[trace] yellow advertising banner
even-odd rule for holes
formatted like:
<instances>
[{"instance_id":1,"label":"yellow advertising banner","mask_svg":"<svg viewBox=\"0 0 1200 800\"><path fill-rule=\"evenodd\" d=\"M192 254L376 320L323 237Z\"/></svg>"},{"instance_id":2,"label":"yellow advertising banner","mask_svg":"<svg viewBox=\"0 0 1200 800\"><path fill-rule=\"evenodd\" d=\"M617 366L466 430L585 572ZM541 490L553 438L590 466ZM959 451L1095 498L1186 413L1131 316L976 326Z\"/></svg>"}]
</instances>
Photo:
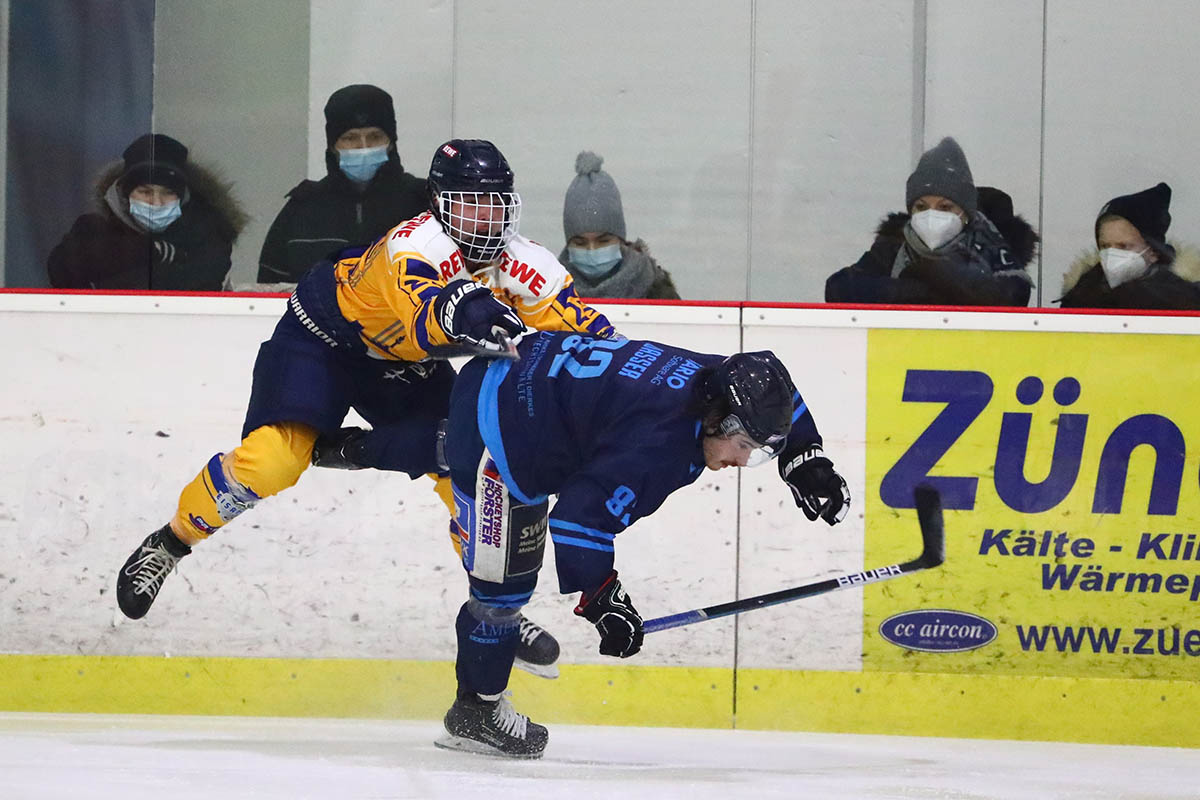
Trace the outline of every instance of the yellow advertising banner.
<instances>
[{"instance_id":1,"label":"yellow advertising banner","mask_svg":"<svg viewBox=\"0 0 1200 800\"><path fill-rule=\"evenodd\" d=\"M945 510L947 562L941 567L864 592L864 668L868 670L1194 679L1200 676L1200 453L1200 338L1188 336L974 331L871 330L868 340L866 566L911 559L920 548L911 493L915 486L927 482L940 490Z\"/></svg>"}]
</instances>

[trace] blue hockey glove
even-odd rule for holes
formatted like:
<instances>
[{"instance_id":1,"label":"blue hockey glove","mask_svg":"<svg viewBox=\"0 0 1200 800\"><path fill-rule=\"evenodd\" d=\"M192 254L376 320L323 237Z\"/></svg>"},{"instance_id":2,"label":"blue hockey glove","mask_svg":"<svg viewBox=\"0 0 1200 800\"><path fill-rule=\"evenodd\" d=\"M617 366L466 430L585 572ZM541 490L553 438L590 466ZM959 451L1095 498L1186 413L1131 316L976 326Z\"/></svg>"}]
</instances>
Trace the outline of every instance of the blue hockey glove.
<instances>
[{"instance_id":1,"label":"blue hockey glove","mask_svg":"<svg viewBox=\"0 0 1200 800\"><path fill-rule=\"evenodd\" d=\"M623 658L636 654L641 648L644 636L642 618L637 612L618 579L617 571L613 570L603 583L595 591L583 593L574 613L585 618L596 626L601 638L599 654Z\"/></svg>"},{"instance_id":2,"label":"blue hockey glove","mask_svg":"<svg viewBox=\"0 0 1200 800\"><path fill-rule=\"evenodd\" d=\"M458 279L447 284L434 300L434 309L439 323L447 335L454 340L492 352L504 353L507 349L501 340L506 337L515 343L527 330L516 311L495 298L487 287L468 279Z\"/></svg>"},{"instance_id":3,"label":"blue hockey glove","mask_svg":"<svg viewBox=\"0 0 1200 800\"><path fill-rule=\"evenodd\" d=\"M820 445L812 444L796 456L786 460L780 459L779 473L791 490L796 504L811 522L820 518L832 526L842 521L847 515L851 499L846 482L833 468L832 462L825 456Z\"/></svg>"}]
</instances>

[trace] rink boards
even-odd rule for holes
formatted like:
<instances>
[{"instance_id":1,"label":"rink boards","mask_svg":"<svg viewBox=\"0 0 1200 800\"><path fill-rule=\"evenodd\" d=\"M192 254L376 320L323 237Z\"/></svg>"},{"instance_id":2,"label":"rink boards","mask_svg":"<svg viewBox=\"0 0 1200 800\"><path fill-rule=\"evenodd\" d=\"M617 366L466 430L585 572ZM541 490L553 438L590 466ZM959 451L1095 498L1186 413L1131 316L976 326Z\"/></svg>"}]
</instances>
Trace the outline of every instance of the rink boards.
<instances>
[{"instance_id":1,"label":"rink boards","mask_svg":"<svg viewBox=\"0 0 1200 800\"><path fill-rule=\"evenodd\" d=\"M538 718L563 722L789 729L1200 746L1200 724L1195 722L1200 583L1200 463L1189 443L1200 441L1191 373L1198 319L1186 317L614 304L604 308L621 331L713 353L773 348L788 365L855 500L849 520L836 528L806 522L772 468L707 474L618 539L617 566L641 613L658 616L911 558L920 548L910 487L925 480L941 487L946 504L948 563L940 570L660 633L630 662L598 657L593 630L569 613L574 600L557 595L549 563L529 612L563 643L563 678L552 682L516 675L517 706ZM445 538L444 512L428 481L378 473L309 470L294 489L265 502L186 558L147 619L121 619L111 598L115 570L139 539L171 516L179 490L214 452L236 444L258 342L267 337L285 302L279 297L140 297L9 293L0 295L0 330L8 339L0 435L8 455L0 466L1 602L0 710L435 718L452 698L453 619L466 588Z\"/></svg>"}]
</instances>

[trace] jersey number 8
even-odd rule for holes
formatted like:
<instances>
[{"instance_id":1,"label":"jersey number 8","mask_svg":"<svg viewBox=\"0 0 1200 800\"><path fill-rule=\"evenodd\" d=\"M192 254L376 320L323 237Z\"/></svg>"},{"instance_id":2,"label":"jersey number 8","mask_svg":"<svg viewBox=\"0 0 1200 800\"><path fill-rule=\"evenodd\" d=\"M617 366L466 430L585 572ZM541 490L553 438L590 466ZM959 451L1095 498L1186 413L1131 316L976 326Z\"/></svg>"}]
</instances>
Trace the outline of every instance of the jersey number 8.
<instances>
[{"instance_id":1,"label":"jersey number 8","mask_svg":"<svg viewBox=\"0 0 1200 800\"><path fill-rule=\"evenodd\" d=\"M623 525L628 525L630 521L630 515L626 512L626 508L632 504L636 499L636 494L629 486L621 485L614 492L612 496L605 503L607 509L612 515L620 520Z\"/></svg>"}]
</instances>

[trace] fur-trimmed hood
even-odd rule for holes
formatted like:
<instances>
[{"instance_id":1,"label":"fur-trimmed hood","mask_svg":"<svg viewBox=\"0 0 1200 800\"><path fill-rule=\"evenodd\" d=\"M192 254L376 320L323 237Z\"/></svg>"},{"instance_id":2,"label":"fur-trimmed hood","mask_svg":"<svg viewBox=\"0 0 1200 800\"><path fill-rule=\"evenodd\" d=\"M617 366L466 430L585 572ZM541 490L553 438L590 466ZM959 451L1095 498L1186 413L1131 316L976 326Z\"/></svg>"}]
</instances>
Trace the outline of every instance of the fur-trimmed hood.
<instances>
[{"instance_id":1,"label":"fur-trimmed hood","mask_svg":"<svg viewBox=\"0 0 1200 800\"><path fill-rule=\"evenodd\" d=\"M1021 268L1025 268L1033 261L1040 238L1034 228L1019 215L1012 212L1011 200L1005 192L987 187L979 187L978 213L982 213L996 228L1013 251ZM895 211L882 220L875 231L877 237L904 241L904 228L911 218L909 213Z\"/></svg>"},{"instance_id":2,"label":"fur-trimmed hood","mask_svg":"<svg viewBox=\"0 0 1200 800\"><path fill-rule=\"evenodd\" d=\"M1191 282L1200 282L1200 248L1168 239L1168 244L1175 248L1176 257L1166 268L1179 277ZM1076 286L1083 275L1099 265L1099 254L1097 249L1093 247L1080 253L1071 264L1064 276L1062 294L1064 295Z\"/></svg>"},{"instance_id":3,"label":"fur-trimmed hood","mask_svg":"<svg viewBox=\"0 0 1200 800\"><path fill-rule=\"evenodd\" d=\"M216 211L228 224L234 241L245 227L250 218L243 210L232 193L232 182L223 181L217 169L189 160L182 168L187 180L189 195L182 208L186 214L188 203L199 197ZM116 218L135 230L142 230L129 217L127 206L109 201L117 195L115 184L124 172L124 161L117 160L106 165L101 171L93 187L93 200L98 211L105 216Z\"/></svg>"}]
</instances>

